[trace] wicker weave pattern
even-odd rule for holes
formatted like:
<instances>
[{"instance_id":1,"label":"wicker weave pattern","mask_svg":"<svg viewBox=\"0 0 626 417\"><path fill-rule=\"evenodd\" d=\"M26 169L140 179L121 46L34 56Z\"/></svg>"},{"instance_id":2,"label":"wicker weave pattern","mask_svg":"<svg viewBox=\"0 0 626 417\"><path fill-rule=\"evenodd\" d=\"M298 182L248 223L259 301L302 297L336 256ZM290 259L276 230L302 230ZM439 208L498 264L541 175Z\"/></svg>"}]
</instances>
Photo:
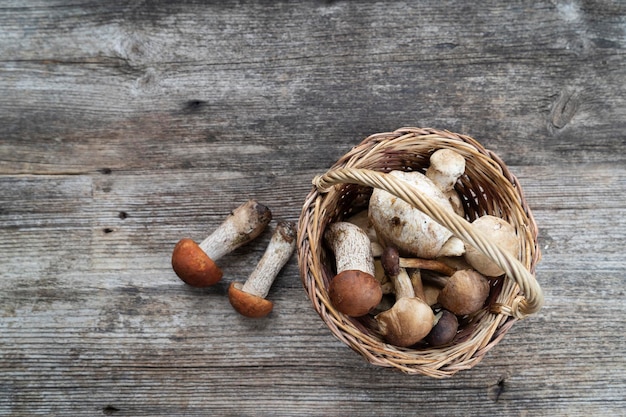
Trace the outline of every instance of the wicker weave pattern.
<instances>
[{"instance_id":1,"label":"wicker weave pattern","mask_svg":"<svg viewBox=\"0 0 626 417\"><path fill-rule=\"evenodd\" d=\"M393 367L410 374L417 373L439 378L451 376L460 370L473 367L493 348L516 321L539 310L543 302L542 292L533 275L541 254L537 245L537 228L517 180L498 157L470 137L433 129L404 128L391 132L372 135L355 147L332 166L327 173L314 179L314 187L305 201L299 222L298 257L303 284L316 310L334 335L375 365ZM331 222L338 221L366 208L373 187L384 189L415 206L449 229L453 234L487 254L506 272L506 278L494 281L488 305L478 313L463 320L463 326L452 345L440 348L418 347L412 349L400 348L385 343L377 332L372 319L368 316L356 319L345 316L334 309L328 298L327 288L334 271L321 238L326 226ZM440 148L451 148L466 158L466 171L457 184L456 188L463 202L467 219L450 214L403 184L402 180L383 174L392 170L418 171L425 172L431 153ZM476 232L468 222L484 214L491 214L505 219L515 227L522 243L519 261L494 245L488 237Z\"/></svg>"}]
</instances>

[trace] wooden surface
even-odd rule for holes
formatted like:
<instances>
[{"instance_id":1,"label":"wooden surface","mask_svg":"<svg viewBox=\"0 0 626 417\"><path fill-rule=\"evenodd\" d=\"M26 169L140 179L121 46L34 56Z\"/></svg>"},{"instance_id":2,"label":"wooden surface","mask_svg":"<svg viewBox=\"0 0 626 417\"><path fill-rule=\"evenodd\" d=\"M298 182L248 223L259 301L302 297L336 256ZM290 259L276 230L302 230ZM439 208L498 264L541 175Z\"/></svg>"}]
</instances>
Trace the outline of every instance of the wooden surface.
<instances>
[{"instance_id":1,"label":"wooden surface","mask_svg":"<svg viewBox=\"0 0 626 417\"><path fill-rule=\"evenodd\" d=\"M622 1L489 1L475 7L464 1L388 2L164 2L4 1L0 10L0 416L320 415L551 416L626 415L626 369L624 285L626 277L626 4ZM470 135L501 156L522 184L539 226L543 259L536 272L547 299L542 311L516 324L480 364L449 379L435 380L371 366L331 335L303 292L295 257L285 267L270 292L276 310L267 319L251 320L238 316L226 300L227 283L246 278L265 249L270 233L223 259L224 282L200 291L181 284L170 268L170 251L181 236L202 240L235 205L254 197L270 206L276 219L297 219L312 180L367 135L403 126L436 127Z\"/></svg>"}]
</instances>

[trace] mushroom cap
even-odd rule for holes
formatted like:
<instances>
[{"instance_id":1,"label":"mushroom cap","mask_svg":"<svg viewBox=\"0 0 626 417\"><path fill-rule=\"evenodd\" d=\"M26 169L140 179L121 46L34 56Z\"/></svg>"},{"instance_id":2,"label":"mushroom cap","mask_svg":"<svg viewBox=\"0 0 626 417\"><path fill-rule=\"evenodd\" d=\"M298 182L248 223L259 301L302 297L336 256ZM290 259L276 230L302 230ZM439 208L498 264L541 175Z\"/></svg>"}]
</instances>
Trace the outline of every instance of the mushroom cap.
<instances>
[{"instance_id":1,"label":"mushroom cap","mask_svg":"<svg viewBox=\"0 0 626 417\"><path fill-rule=\"evenodd\" d=\"M437 322L425 339L431 346L441 346L452 342L457 333L459 324L458 319L454 314L444 309L437 316L439 317Z\"/></svg>"},{"instance_id":2,"label":"mushroom cap","mask_svg":"<svg viewBox=\"0 0 626 417\"><path fill-rule=\"evenodd\" d=\"M229 287L228 294L229 300L234 309L243 316L251 318L261 318L266 316L273 310L273 302L253 294L248 293L242 290L243 284L236 282L232 282Z\"/></svg>"},{"instance_id":3,"label":"mushroom cap","mask_svg":"<svg viewBox=\"0 0 626 417\"><path fill-rule=\"evenodd\" d=\"M458 179L465 172L465 159L462 155L455 151L450 149L439 149L432 154L430 158L430 165L425 174L443 191L449 191L453 189L455 184Z\"/></svg>"},{"instance_id":4,"label":"mushroom cap","mask_svg":"<svg viewBox=\"0 0 626 417\"><path fill-rule=\"evenodd\" d=\"M490 292L490 286L488 280L481 274L473 270L460 270L450 277L444 287L441 291L438 298L439 303L447 310L459 316L476 313L482 308Z\"/></svg>"},{"instance_id":5,"label":"mushroom cap","mask_svg":"<svg viewBox=\"0 0 626 417\"><path fill-rule=\"evenodd\" d=\"M213 285L220 281L223 275L222 271L215 263L200 247L197 243L188 238L184 238L177 243L172 254L172 265L173 269L179 278L190 286L197 287L205 287Z\"/></svg>"},{"instance_id":6,"label":"mushroom cap","mask_svg":"<svg viewBox=\"0 0 626 417\"><path fill-rule=\"evenodd\" d=\"M435 320L435 316L430 306L420 299L404 297L397 300L392 308L377 315L375 318L378 323L380 332L388 343L401 347L407 347L415 344L424 338L430 332L434 325Z\"/></svg>"},{"instance_id":7,"label":"mushroom cap","mask_svg":"<svg viewBox=\"0 0 626 417\"><path fill-rule=\"evenodd\" d=\"M432 259L439 255L440 250L452 235L450 231L422 212L403 200L381 189L374 189L369 204L369 214L381 243L396 246L402 255L415 257ZM427 196L447 210L453 213L453 208L442 192L429 178L418 172L392 171L388 174L405 181L412 186L420 193Z\"/></svg>"},{"instance_id":8,"label":"mushroom cap","mask_svg":"<svg viewBox=\"0 0 626 417\"><path fill-rule=\"evenodd\" d=\"M512 225L501 218L489 215L485 215L476 219L472 222L472 226L484 233L492 239L502 249L516 257L519 255L520 246L520 242L515 229ZM466 246L465 260L476 270L485 276L494 277L502 275L504 271L488 257L472 246L468 245Z\"/></svg>"},{"instance_id":9,"label":"mushroom cap","mask_svg":"<svg viewBox=\"0 0 626 417\"><path fill-rule=\"evenodd\" d=\"M398 250L394 245L389 245L384 248L380 258L381 265L386 274L390 277L399 275L400 270L400 266L399 262L400 258L399 255Z\"/></svg>"},{"instance_id":10,"label":"mushroom cap","mask_svg":"<svg viewBox=\"0 0 626 417\"><path fill-rule=\"evenodd\" d=\"M339 311L351 317L358 317L366 314L380 303L383 295L381 285L372 275L359 270L345 270L336 275L331 281L328 290L330 300L333 306Z\"/></svg>"}]
</instances>

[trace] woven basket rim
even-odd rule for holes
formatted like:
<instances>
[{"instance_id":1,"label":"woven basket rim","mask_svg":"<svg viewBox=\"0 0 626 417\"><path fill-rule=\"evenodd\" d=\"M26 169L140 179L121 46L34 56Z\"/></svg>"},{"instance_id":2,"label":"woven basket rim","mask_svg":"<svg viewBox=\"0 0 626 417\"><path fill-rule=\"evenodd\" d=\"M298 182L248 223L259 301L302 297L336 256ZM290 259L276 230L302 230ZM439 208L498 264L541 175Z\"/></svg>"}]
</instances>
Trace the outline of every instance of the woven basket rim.
<instances>
[{"instance_id":1,"label":"woven basket rim","mask_svg":"<svg viewBox=\"0 0 626 417\"><path fill-rule=\"evenodd\" d=\"M303 285L316 311L331 331L333 335L374 365L394 368L409 374L421 374L437 378L449 377L461 370L472 368L500 341L517 320L524 317L523 310L525 299L518 285L508 277L494 281L493 296L486 308L466 321L464 333L460 333L453 345L437 348L428 347L402 348L387 344L372 329L367 317L356 319L348 317L336 311L328 299L326 288L332 266L325 264L323 257L325 253L321 237L327 224L366 204L367 187L353 184L343 185L339 184L325 191L313 187L304 202L298 225L298 261ZM470 136L429 128L404 127L393 131L370 135L344 155L326 171L332 176L346 171L350 173L361 170L375 173L388 172L405 163L404 170L422 169L429 155L438 148L451 148L463 153L470 171L478 169L476 176L482 179L483 171L492 176L479 185L480 191L470 188L476 185L468 178L462 191L472 196L463 195L467 212L473 213L496 210L501 217L510 216L514 221L523 244L521 259L524 268L533 275L541 256L537 240L538 230L520 184L501 159ZM537 288L524 288L529 292Z\"/></svg>"}]
</instances>

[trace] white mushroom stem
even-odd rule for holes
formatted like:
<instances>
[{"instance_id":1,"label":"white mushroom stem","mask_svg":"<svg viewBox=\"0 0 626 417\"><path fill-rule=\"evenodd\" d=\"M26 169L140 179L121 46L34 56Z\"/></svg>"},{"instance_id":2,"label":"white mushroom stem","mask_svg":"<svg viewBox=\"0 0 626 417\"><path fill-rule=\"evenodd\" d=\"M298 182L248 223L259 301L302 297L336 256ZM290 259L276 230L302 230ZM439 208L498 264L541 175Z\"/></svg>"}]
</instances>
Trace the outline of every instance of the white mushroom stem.
<instances>
[{"instance_id":1,"label":"white mushroom stem","mask_svg":"<svg viewBox=\"0 0 626 417\"><path fill-rule=\"evenodd\" d=\"M296 244L296 228L295 223L284 221L278 224L264 254L242 287L242 291L262 298L266 297L277 275L293 254Z\"/></svg>"},{"instance_id":2,"label":"white mushroom stem","mask_svg":"<svg viewBox=\"0 0 626 417\"><path fill-rule=\"evenodd\" d=\"M269 209L255 200L249 200L231 212L224 222L218 226L212 234L199 244L200 247L209 257L215 261L257 237L265 228L270 221L272 216Z\"/></svg>"},{"instance_id":3,"label":"white mushroom stem","mask_svg":"<svg viewBox=\"0 0 626 417\"><path fill-rule=\"evenodd\" d=\"M452 232L407 202L379 188L374 188L369 203L369 216L375 228L380 243L386 246L392 245L397 247L401 253L423 258L435 258L446 241L452 236ZM443 208L453 212L451 205L441 191L429 178L418 172L391 171L388 175L396 178L400 181L404 181L403 186L428 197Z\"/></svg>"},{"instance_id":4,"label":"white mushroom stem","mask_svg":"<svg viewBox=\"0 0 626 417\"><path fill-rule=\"evenodd\" d=\"M380 257L382 254L384 250L384 248L380 243L376 242L371 242L370 244L371 248L371 252L373 257Z\"/></svg>"},{"instance_id":5,"label":"white mushroom stem","mask_svg":"<svg viewBox=\"0 0 626 417\"><path fill-rule=\"evenodd\" d=\"M367 235L360 227L348 222L336 222L328 225L324 235L324 239L335 255L337 274L349 270L358 270L374 276L375 274L374 260L371 252L370 241Z\"/></svg>"},{"instance_id":6,"label":"white mushroom stem","mask_svg":"<svg viewBox=\"0 0 626 417\"><path fill-rule=\"evenodd\" d=\"M397 275L390 277L394 285L395 291L396 300L403 298L411 298L415 297L415 294L413 284L405 268L400 268L399 272Z\"/></svg>"}]
</instances>

